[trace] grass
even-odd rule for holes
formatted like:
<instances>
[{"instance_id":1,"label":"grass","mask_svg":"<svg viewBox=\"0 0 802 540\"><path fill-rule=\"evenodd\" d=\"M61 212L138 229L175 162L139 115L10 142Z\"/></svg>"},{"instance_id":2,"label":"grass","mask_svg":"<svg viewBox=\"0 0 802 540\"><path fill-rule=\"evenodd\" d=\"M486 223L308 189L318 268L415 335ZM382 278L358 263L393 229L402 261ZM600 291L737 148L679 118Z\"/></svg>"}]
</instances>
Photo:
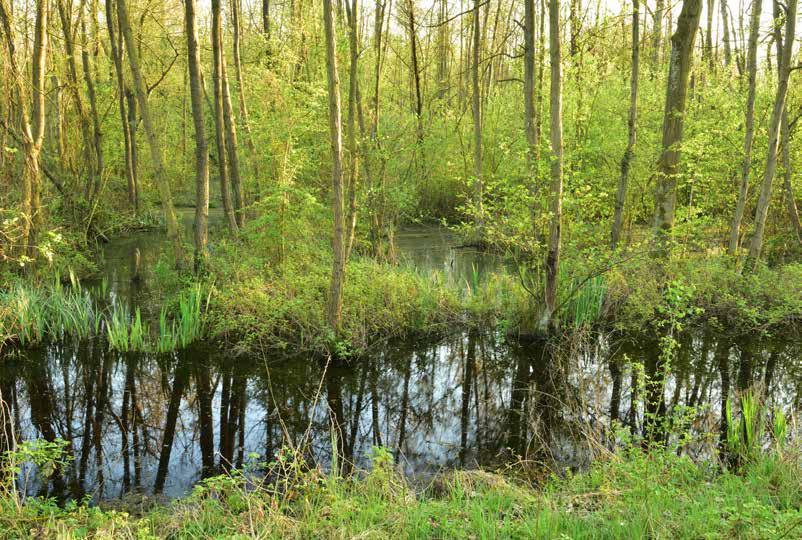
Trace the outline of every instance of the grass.
<instances>
[{"instance_id":1,"label":"grass","mask_svg":"<svg viewBox=\"0 0 802 540\"><path fill-rule=\"evenodd\" d=\"M7 538L291 538L475 538L480 539L549 538L627 539L650 538L798 538L802 533L800 452L767 452L745 466L738 474L721 470L710 463L696 463L669 450L644 451L634 448L596 462L587 472L549 478L539 487L519 481L514 475L480 471L458 471L441 475L424 488L414 488L398 473L387 450L374 448L372 469L349 478L302 467L291 457L270 464L271 476L279 480L271 484L254 484L239 472L204 480L187 496L167 504L137 500L129 505L124 501L99 507L75 502L61 508L50 500L30 498L22 502L6 491L0 499L0 537Z\"/></svg>"},{"instance_id":2,"label":"grass","mask_svg":"<svg viewBox=\"0 0 802 540\"><path fill-rule=\"evenodd\" d=\"M96 338L105 340L110 350L121 352L165 352L188 347L205 337L205 320L211 289L197 282L178 293L176 302L166 304L162 307L158 334L154 337L137 307L133 310L123 301L116 299L105 308L75 279L70 286L64 286L57 277L53 283L39 284L17 280L0 292L0 345L15 344L24 347L37 346L47 341L80 340Z\"/></svg>"}]
</instances>

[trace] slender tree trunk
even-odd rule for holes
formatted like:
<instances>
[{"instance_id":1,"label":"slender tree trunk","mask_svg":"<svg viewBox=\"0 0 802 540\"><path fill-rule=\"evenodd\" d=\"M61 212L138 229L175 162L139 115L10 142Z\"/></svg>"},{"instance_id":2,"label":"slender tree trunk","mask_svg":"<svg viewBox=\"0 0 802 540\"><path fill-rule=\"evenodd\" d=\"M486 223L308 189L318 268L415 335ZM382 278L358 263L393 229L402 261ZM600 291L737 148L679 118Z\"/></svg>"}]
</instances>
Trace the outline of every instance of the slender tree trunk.
<instances>
[{"instance_id":1,"label":"slender tree trunk","mask_svg":"<svg viewBox=\"0 0 802 540\"><path fill-rule=\"evenodd\" d=\"M117 12L120 29L123 36L128 54L129 63L143 124L150 149L154 170L154 177L160 193L163 211L167 227L167 234L173 245L177 265L183 265L184 259L184 252L179 225L174 208L169 180L165 169L159 141L150 113L147 91L140 69L135 39L130 24L125 0L117 0Z\"/></svg>"},{"instance_id":2,"label":"slender tree trunk","mask_svg":"<svg viewBox=\"0 0 802 540\"><path fill-rule=\"evenodd\" d=\"M196 21L194 0L184 0L185 12L185 26L187 38L189 79L192 113L195 136L196 180L195 185L196 191L194 235L195 246L194 265L196 272L203 268L207 255L208 228L209 184L208 151L204 120L203 101L201 77L201 64Z\"/></svg>"},{"instance_id":3,"label":"slender tree trunk","mask_svg":"<svg viewBox=\"0 0 802 540\"><path fill-rule=\"evenodd\" d=\"M266 39L270 40L271 34L270 6L270 0L262 0L262 29Z\"/></svg>"},{"instance_id":4,"label":"slender tree trunk","mask_svg":"<svg viewBox=\"0 0 802 540\"><path fill-rule=\"evenodd\" d=\"M419 147L423 140L423 116L422 118L423 107L419 60L418 55L418 42L415 17L415 6L413 0L407 0L406 6L411 55L411 68L413 79L415 97L414 112L416 117L417 127L416 137Z\"/></svg>"},{"instance_id":5,"label":"slender tree trunk","mask_svg":"<svg viewBox=\"0 0 802 540\"><path fill-rule=\"evenodd\" d=\"M473 15L473 38L471 71L472 83L472 109L474 144L473 150L474 166L474 203L476 215L475 222L478 238L481 242L483 235L483 164L481 96L479 83L480 73L479 65L481 45L480 11L481 5L480 0L474 0Z\"/></svg>"},{"instance_id":6,"label":"slender tree trunk","mask_svg":"<svg viewBox=\"0 0 802 540\"><path fill-rule=\"evenodd\" d=\"M657 0L653 14L653 19L652 52L653 56L652 61L654 66L657 66L660 60L662 45L663 29L662 24L664 16L665 6L665 0Z\"/></svg>"},{"instance_id":7,"label":"slender tree trunk","mask_svg":"<svg viewBox=\"0 0 802 540\"><path fill-rule=\"evenodd\" d=\"M332 243L333 255L333 264L327 310L327 321L335 336L339 335L342 307L342 295L345 277L345 238L344 199L342 157L342 137L340 87L336 53L336 33L331 0L323 0L323 18L325 34L329 109L329 122L332 163L332 185L333 231Z\"/></svg>"},{"instance_id":8,"label":"slender tree trunk","mask_svg":"<svg viewBox=\"0 0 802 540\"><path fill-rule=\"evenodd\" d=\"M82 47L82 53L81 53L83 73L86 85L92 124L95 172L94 177L94 182L89 199L92 201L98 196L101 186L102 177L105 167L103 148L103 139L99 113L98 111L94 80L94 74L91 68L90 56L85 17L82 4L82 9L79 15L81 19ZM92 16L97 18L97 12L93 11Z\"/></svg>"},{"instance_id":9,"label":"slender tree trunk","mask_svg":"<svg viewBox=\"0 0 802 540\"><path fill-rule=\"evenodd\" d=\"M769 125L769 134L768 149L762 184L754 219L755 227L750 246L746 268L753 269L760 258L763 242L766 221L771 200L772 184L776 172L778 147L781 123L786 100L791 69L790 63L792 58L795 33L797 6L797 0L788 0L786 12L784 45L781 46L777 64L779 82L776 91L776 95ZM775 31L775 38L779 46L784 42L779 26ZM775 1L775 12L779 12L779 7Z\"/></svg>"},{"instance_id":10,"label":"slender tree trunk","mask_svg":"<svg viewBox=\"0 0 802 540\"><path fill-rule=\"evenodd\" d=\"M348 113L346 129L349 158L349 172L347 188L348 209L347 213L345 259L348 260L354 243L357 219L356 198L356 192L359 175L359 151L357 143L356 124L358 93L358 73L359 39L358 33L359 17L359 9L358 0L346 0L346 7L349 30L349 49L350 55L349 78ZM352 2L349 8L348 1Z\"/></svg>"},{"instance_id":11,"label":"slender tree trunk","mask_svg":"<svg viewBox=\"0 0 802 540\"><path fill-rule=\"evenodd\" d=\"M84 198L90 202L94 185L97 183L92 138L90 132L89 120L80 90L76 58L77 58L73 36L72 13L65 4L63 0L57 0L56 4L62 29L65 50L67 58L67 77L74 106L78 115L83 144L83 162L87 176L87 180L84 190Z\"/></svg>"},{"instance_id":12,"label":"slender tree trunk","mask_svg":"<svg viewBox=\"0 0 802 540\"><path fill-rule=\"evenodd\" d=\"M538 35L537 75L536 84L534 132L535 132L535 155L536 159L540 159L540 145L542 129L543 105L543 90L545 66L545 30L546 8L545 0L540 0L539 28Z\"/></svg>"},{"instance_id":13,"label":"slender tree trunk","mask_svg":"<svg viewBox=\"0 0 802 540\"><path fill-rule=\"evenodd\" d=\"M794 228L795 235L798 242L802 243L802 225L796 203L792 182L793 171L790 154L790 134L787 105L783 112L781 128L781 137L784 187L787 212L790 220Z\"/></svg>"},{"instance_id":14,"label":"slender tree trunk","mask_svg":"<svg viewBox=\"0 0 802 540\"><path fill-rule=\"evenodd\" d=\"M528 157L532 165L536 155L537 135L535 126L536 120L536 113L534 100L535 86L535 0L524 0L524 97L525 131L529 148Z\"/></svg>"},{"instance_id":15,"label":"slender tree trunk","mask_svg":"<svg viewBox=\"0 0 802 540\"><path fill-rule=\"evenodd\" d=\"M708 69L711 73L714 67L713 50L713 39L712 39L715 2L715 0L707 0L705 41L704 54L708 64Z\"/></svg>"},{"instance_id":16,"label":"slender tree trunk","mask_svg":"<svg viewBox=\"0 0 802 540\"><path fill-rule=\"evenodd\" d=\"M731 45L730 40L731 36L730 29L729 12L727 4L727 0L720 0L720 11L722 22L722 30L723 38L722 36L725 65L729 67L731 63ZM753 3L753 10L755 2L760 0L755 0Z\"/></svg>"},{"instance_id":17,"label":"slender tree trunk","mask_svg":"<svg viewBox=\"0 0 802 540\"><path fill-rule=\"evenodd\" d=\"M127 117L125 96L126 92L124 75L122 67L122 47L116 35L113 0L105 0L106 11L105 16L109 37L110 48L115 70L117 85L117 98L120 115L120 121L124 139L125 161L125 170L128 189L128 195L129 203L136 213L139 210L137 180L135 174L131 146L136 143L133 139Z\"/></svg>"},{"instance_id":18,"label":"slender tree trunk","mask_svg":"<svg viewBox=\"0 0 802 540\"><path fill-rule=\"evenodd\" d=\"M628 143L621 164L621 172L616 196L614 220L611 238L611 247L614 251L619 243L623 220L623 215L625 206L629 174L633 158L637 135L637 116L640 40L639 33L640 7L639 0L633 0L632 25L632 66L630 86L630 102L628 120Z\"/></svg>"},{"instance_id":19,"label":"slender tree trunk","mask_svg":"<svg viewBox=\"0 0 802 540\"><path fill-rule=\"evenodd\" d=\"M229 169L227 163L225 122L224 117L223 90L222 23L220 0L212 0L211 4L212 16L212 36L211 34L213 57L213 89L215 128L215 133L218 161L221 196L224 211L230 230L236 233L239 228L232 200L229 177Z\"/></svg>"},{"instance_id":20,"label":"slender tree trunk","mask_svg":"<svg viewBox=\"0 0 802 540\"><path fill-rule=\"evenodd\" d=\"M549 39L551 80L550 85L550 136L551 140L550 173L551 179L550 192L551 200L550 207L551 219L545 268L546 279L545 288L545 313L540 325L543 330L554 324L552 318L556 309L561 245L563 174L562 94L561 75L560 10L559 0L549 0Z\"/></svg>"},{"instance_id":21,"label":"slender tree trunk","mask_svg":"<svg viewBox=\"0 0 802 540\"><path fill-rule=\"evenodd\" d=\"M731 255L735 255L738 251L740 235L740 226L745 210L748 193L753 141L755 129L754 115L757 73L757 48L759 36L762 7L762 0L752 2L747 58L748 91L745 118L745 132L741 173L738 196L731 224L728 250Z\"/></svg>"},{"instance_id":22,"label":"slender tree trunk","mask_svg":"<svg viewBox=\"0 0 802 540\"><path fill-rule=\"evenodd\" d=\"M578 39L580 31L580 19L581 15L580 11L581 9L580 0L569 0L569 16L570 28L569 51L572 58L577 55L579 51L578 43Z\"/></svg>"},{"instance_id":23,"label":"slender tree trunk","mask_svg":"<svg viewBox=\"0 0 802 540\"><path fill-rule=\"evenodd\" d=\"M24 160L22 176L21 197L22 227L19 253L34 259L36 252L37 236L43 221L40 198L41 171L40 166L40 157L45 131L45 78L48 38L48 3L44 0L37 0L35 6L34 32L31 74L31 109L29 114L26 104L26 96L24 84L25 70L21 70L17 62L16 39L10 7L6 5L5 0L0 0L0 23L7 47L11 74L16 84L17 100L19 104Z\"/></svg>"},{"instance_id":24,"label":"slender tree trunk","mask_svg":"<svg viewBox=\"0 0 802 540\"><path fill-rule=\"evenodd\" d=\"M242 125L245 133L246 144L252 156L256 153L250 126L250 117L247 106L247 101L245 93L245 86L242 73L241 48L241 24L240 20L241 14L241 5L240 0L232 0L231 5L233 33L233 53L235 68L235 74L238 92L238 102Z\"/></svg>"},{"instance_id":25,"label":"slender tree trunk","mask_svg":"<svg viewBox=\"0 0 802 540\"><path fill-rule=\"evenodd\" d=\"M655 206L654 227L656 246L659 256L668 257L673 227L676 202L676 189L680 158L680 146L682 142L686 104L694 43L701 13L701 0L684 0L678 21L676 30L671 39L672 45L663 122L662 151L657 166L657 183L655 195Z\"/></svg>"},{"instance_id":26,"label":"slender tree trunk","mask_svg":"<svg viewBox=\"0 0 802 540\"><path fill-rule=\"evenodd\" d=\"M226 62L221 48L221 77L223 105L223 116L227 157L235 215L238 227L242 227L245 221L243 192L240 168L236 125L228 81Z\"/></svg>"},{"instance_id":27,"label":"slender tree trunk","mask_svg":"<svg viewBox=\"0 0 802 540\"><path fill-rule=\"evenodd\" d=\"M448 64L448 60L450 36L450 29L448 21L448 4L447 0L438 0L438 6L437 50L438 48L437 74L438 94L440 98L444 97L448 91L449 81Z\"/></svg>"}]
</instances>

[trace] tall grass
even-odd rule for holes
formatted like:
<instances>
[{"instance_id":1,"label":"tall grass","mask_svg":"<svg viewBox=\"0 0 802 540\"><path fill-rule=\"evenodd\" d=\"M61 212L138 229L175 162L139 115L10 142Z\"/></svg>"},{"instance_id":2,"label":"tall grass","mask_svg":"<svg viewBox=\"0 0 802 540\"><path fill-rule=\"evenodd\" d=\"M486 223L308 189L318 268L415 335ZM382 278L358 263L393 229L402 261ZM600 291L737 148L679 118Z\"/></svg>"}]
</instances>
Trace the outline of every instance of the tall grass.
<instances>
[{"instance_id":1,"label":"tall grass","mask_svg":"<svg viewBox=\"0 0 802 540\"><path fill-rule=\"evenodd\" d=\"M158 336L152 337L138 307L132 310L128 304L116 299L103 310L94 296L72 277L72 285L64 285L57 278L52 284L40 285L17 282L0 291L0 344L13 343L23 347L36 346L46 341L83 340L94 338L105 338L110 350L122 352L166 352L179 348L185 348L204 337L204 319L211 292L200 284L195 284L180 294L175 308L163 307L160 316ZM101 285L101 295L107 286Z\"/></svg>"}]
</instances>

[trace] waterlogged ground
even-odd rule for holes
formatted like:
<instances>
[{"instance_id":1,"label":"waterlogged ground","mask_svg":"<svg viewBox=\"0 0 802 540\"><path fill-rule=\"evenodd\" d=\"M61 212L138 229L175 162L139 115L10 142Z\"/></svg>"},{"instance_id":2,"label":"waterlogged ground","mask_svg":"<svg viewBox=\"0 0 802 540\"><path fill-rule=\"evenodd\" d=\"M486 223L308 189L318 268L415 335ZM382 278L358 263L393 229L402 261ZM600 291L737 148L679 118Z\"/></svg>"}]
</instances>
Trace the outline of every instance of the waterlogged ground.
<instances>
[{"instance_id":1,"label":"waterlogged ground","mask_svg":"<svg viewBox=\"0 0 802 540\"><path fill-rule=\"evenodd\" d=\"M503 465L518 456L563 467L581 467L612 438L609 429L613 418L641 430L644 419L643 396L649 392L633 383L632 362L654 370L655 345L611 336L593 336L558 346L510 344L492 331L457 332L437 341L386 344L352 366L334 365L305 357L232 358L224 351L200 347L167 355L109 353L103 343L55 344L32 350L7 353L0 366L0 390L9 407L2 419L5 436L68 440L72 461L68 470L45 486L30 480L25 489L69 496L91 495L97 499L115 498L133 489L179 497L202 477L229 465L258 471L260 463L275 458L282 445L302 451L309 463L329 467L335 447L341 460L363 467L374 445L389 447L407 474L424 479L445 468ZM764 388L770 405L796 417L802 408L802 339L728 341L703 331L681 337L681 347L662 400L652 401L651 410L678 413L668 428L674 438L681 433L719 432L722 428L722 404L727 397L756 384ZM146 311L158 302L149 283L158 272L156 263L163 245L156 234L139 233L115 241L106 248L104 294L115 295ZM440 269L456 280L468 280L498 266L498 261L465 249L454 249L455 238L443 229L416 229L399 234L398 247L403 259L424 271ZM711 452L716 437L684 448L693 455Z\"/></svg>"}]
</instances>

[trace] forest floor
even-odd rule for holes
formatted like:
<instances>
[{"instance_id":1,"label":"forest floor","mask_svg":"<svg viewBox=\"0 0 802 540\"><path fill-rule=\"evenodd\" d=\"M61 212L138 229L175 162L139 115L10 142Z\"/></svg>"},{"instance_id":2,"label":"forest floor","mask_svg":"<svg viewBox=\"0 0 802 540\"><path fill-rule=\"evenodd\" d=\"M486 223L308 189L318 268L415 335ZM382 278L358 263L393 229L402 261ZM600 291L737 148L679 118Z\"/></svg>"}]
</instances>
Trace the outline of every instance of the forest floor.
<instances>
[{"instance_id":1,"label":"forest floor","mask_svg":"<svg viewBox=\"0 0 802 540\"><path fill-rule=\"evenodd\" d=\"M314 469L308 472L288 466L282 479L268 487L245 482L242 476L219 476L205 480L186 497L169 502L133 498L109 505L69 504L62 508L52 500L29 499L23 503L6 492L0 500L0 538L316 538L327 539L352 538L591 538L595 539L802 538L802 462L798 447L766 454L735 472L723 472L715 462L696 463L667 450L646 453L638 449L598 460L589 470L566 477L524 481L512 468L500 474L480 471L457 471L437 477L424 490L414 489L395 470L388 452L376 451L370 472L344 479Z\"/></svg>"}]
</instances>

